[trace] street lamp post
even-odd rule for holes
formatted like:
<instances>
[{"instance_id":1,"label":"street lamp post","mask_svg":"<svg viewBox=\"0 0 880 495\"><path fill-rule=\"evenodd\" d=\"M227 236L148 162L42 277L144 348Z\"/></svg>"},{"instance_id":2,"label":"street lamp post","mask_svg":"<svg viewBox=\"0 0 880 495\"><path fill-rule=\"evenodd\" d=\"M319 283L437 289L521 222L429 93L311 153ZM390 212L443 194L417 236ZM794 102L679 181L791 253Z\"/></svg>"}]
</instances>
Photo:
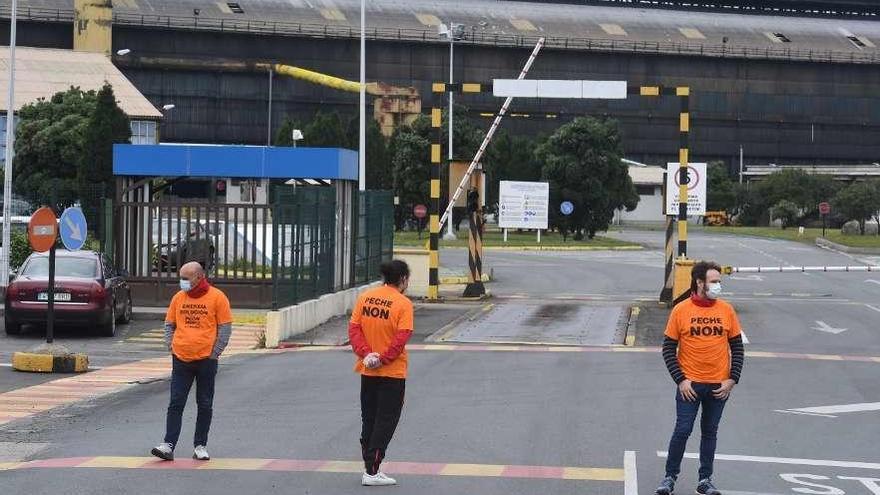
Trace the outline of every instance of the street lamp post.
<instances>
[{"instance_id":1,"label":"street lamp post","mask_svg":"<svg viewBox=\"0 0 880 495\"><path fill-rule=\"evenodd\" d=\"M441 24L439 27L439 35L446 36L449 41L449 83L454 84L454 42L462 38L464 30L464 25L456 23L450 23L449 25ZM453 157L453 91L448 91L448 166L450 170ZM447 221L447 231L443 238L446 240L454 240L457 238L453 231L452 221Z\"/></svg>"},{"instance_id":2,"label":"street lamp post","mask_svg":"<svg viewBox=\"0 0 880 495\"><path fill-rule=\"evenodd\" d=\"M0 252L0 287L6 288L8 286L10 269L10 236L12 207L12 185L14 137L14 116L15 102L14 98L15 68L16 29L17 21L17 0L12 0L11 11L10 42L9 48L10 52L8 96L7 104L4 177L2 252Z\"/></svg>"},{"instance_id":3,"label":"street lamp post","mask_svg":"<svg viewBox=\"0 0 880 495\"><path fill-rule=\"evenodd\" d=\"M359 104L359 172L358 179L359 191L365 191L365 159L366 137L366 96L365 87L366 83L365 70L365 0L361 0L360 11L361 36L360 39L360 81Z\"/></svg>"}]
</instances>

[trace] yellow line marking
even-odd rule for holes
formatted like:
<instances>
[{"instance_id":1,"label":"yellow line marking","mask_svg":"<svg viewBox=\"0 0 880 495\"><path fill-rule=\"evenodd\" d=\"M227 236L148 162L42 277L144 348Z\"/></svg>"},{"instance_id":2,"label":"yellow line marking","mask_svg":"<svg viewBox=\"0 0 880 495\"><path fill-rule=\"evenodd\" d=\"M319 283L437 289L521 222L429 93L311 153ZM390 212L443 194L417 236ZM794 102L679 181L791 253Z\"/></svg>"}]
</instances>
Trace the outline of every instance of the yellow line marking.
<instances>
[{"instance_id":1,"label":"yellow line marking","mask_svg":"<svg viewBox=\"0 0 880 495\"><path fill-rule=\"evenodd\" d=\"M7 470L13 470L18 468L24 464L25 463L17 462L0 462L0 471Z\"/></svg>"},{"instance_id":2,"label":"yellow line marking","mask_svg":"<svg viewBox=\"0 0 880 495\"><path fill-rule=\"evenodd\" d=\"M436 16L432 14L423 14L417 13L415 15L419 22L426 26L439 26L441 23L440 19Z\"/></svg>"},{"instance_id":3,"label":"yellow line marking","mask_svg":"<svg viewBox=\"0 0 880 495\"><path fill-rule=\"evenodd\" d=\"M621 36L628 36L627 32L620 25L614 24L600 24L600 26L606 33L610 35Z\"/></svg>"},{"instance_id":4,"label":"yellow line marking","mask_svg":"<svg viewBox=\"0 0 880 495\"><path fill-rule=\"evenodd\" d=\"M515 28L522 31L537 31L537 28L529 20L523 19L511 19L510 24Z\"/></svg>"},{"instance_id":5,"label":"yellow line marking","mask_svg":"<svg viewBox=\"0 0 880 495\"><path fill-rule=\"evenodd\" d=\"M81 464L77 467L88 468L116 468L135 469L143 466L149 461L145 458L139 457L119 457L106 456L102 457L97 457Z\"/></svg>"},{"instance_id":6,"label":"yellow line marking","mask_svg":"<svg viewBox=\"0 0 880 495\"><path fill-rule=\"evenodd\" d=\"M840 361L844 360L843 356L836 355L832 355L810 354L806 354L809 359L819 360Z\"/></svg>"},{"instance_id":7,"label":"yellow line marking","mask_svg":"<svg viewBox=\"0 0 880 495\"><path fill-rule=\"evenodd\" d=\"M623 469L589 468L564 467L563 479L576 480L614 481L624 481L625 473Z\"/></svg>"},{"instance_id":8,"label":"yellow line marking","mask_svg":"<svg viewBox=\"0 0 880 495\"><path fill-rule=\"evenodd\" d=\"M321 14L325 19L329 20L342 21L346 21L345 15L338 9L321 9Z\"/></svg>"}]
</instances>

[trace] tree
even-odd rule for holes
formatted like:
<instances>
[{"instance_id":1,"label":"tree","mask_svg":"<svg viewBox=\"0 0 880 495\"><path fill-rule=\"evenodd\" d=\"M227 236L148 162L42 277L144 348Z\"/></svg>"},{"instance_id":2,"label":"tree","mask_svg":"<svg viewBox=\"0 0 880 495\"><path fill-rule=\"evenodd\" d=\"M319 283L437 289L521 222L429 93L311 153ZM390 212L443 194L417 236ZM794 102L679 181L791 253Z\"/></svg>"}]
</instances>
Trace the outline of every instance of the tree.
<instances>
[{"instance_id":1,"label":"tree","mask_svg":"<svg viewBox=\"0 0 880 495\"><path fill-rule=\"evenodd\" d=\"M129 119L118 105L112 87L108 82L96 94L97 101L94 110L90 116L84 132L83 154L78 162L77 178L80 202L90 225L98 225L101 196L112 192L114 186L113 169L113 143L130 143L131 131Z\"/></svg>"},{"instance_id":2,"label":"tree","mask_svg":"<svg viewBox=\"0 0 880 495\"><path fill-rule=\"evenodd\" d=\"M484 162L484 169L486 184L486 205L497 205L500 180L525 181L538 181L541 177L541 165L535 156L535 151L540 141L526 137L513 136L501 130L495 137L491 143L485 155Z\"/></svg>"},{"instance_id":3,"label":"tree","mask_svg":"<svg viewBox=\"0 0 880 495\"><path fill-rule=\"evenodd\" d=\"M397 228L401 227L407 213L414 204L428 204L430 189L430 158L429 153L430 141L422 136L411 127L400 127L392 137L389 149L389 154L391 158L391 174L394 193L398 197L403 208L401 216L397 220ZM423 116L420 120L426 120ZM418 121L419 125L424 125Z\"/></svg>"},{"instance_id":4,"label":"tree","mask_svg":"<svg viewBox=\"0 0 880 495\"><path fill-rule=\"evenodd\" d=\"M858 221L861 235L865 235L865 222L880 210L880 186L874 181L867 181L863 182L854 182L837 193L833 200L833 204L836 211L849 219Z\"/></svg>"},{"instance_id":5,"label":"tree","mask_svg":"<svg viewBox=\"0 0 880 495\"><path fill-rule=\"evenodd\" d=\"M304 137L304 145L311 147L349 147L350 139L347 132L346 126L338 113L334 112L330 113L326 113L319 111L309 123L305 127L303 131ZM357 142L357 134L354 135L355 142Z\"/></svg>"},{"instance_id":6,"label":"tree","mask_svg":"<svg viewBox=\"0 0 880 495\"><path fill-rule=\"evenodd\" d=\"M367 189L376 189L389 190L393 188L392 170L388 147L389 141L381 132L381 128L375 119L369 118L367 122L366 137L366 183ZM345 146L356 151L359 147L359 118L356 114L348 120L346 133L349 139Z\"/></svg>"},{"instance_id":7,"label":"tree","mask_svg":"<svg viewBox=\"0 0 880 495\"><path fill-rule=\"evenodd\" d=\"M276 146L290 147L295 145L292 136L293 130L298 129L302 131L303 127L299 121L288 116L287 115L276 133L273 143Z\"/></svg>"},{"instance_id":8,"label":"tree","mask_svg":"<svg viewBox=\"0 0 880 495\"><path fill-rule=\"evenodd\" d=\"M19 112L14 165L14 186L19 193L33 204L50 204L60 209L84 198L82 187L93 184L107 185L112 179L112 143L128 142L130 135L127 119L116 104L112 89L108 84L99 91L86 91L73 87L65 92L59 92L47 100L41 100L24 106Z\"/></svg>"},{"instance_id":9,"label":"tree","mask_svg":"<svg viewBox=\"0 0 880 495\"><path fill-rule=\"evenodd\" d=\"M639 198L628 172L628 168L621 160L623 153L617 122L612 120L601 121L590 117L577 119L559 128L537 151L537 157L543 163L542 178L550 182L550 219L552 225L563 225L575 232L575 239L582 238L584 231L591 240L597 232L607 229L616 209L625 208L630 212L637 206ZM575 208L574 213L566 220L560 221L559 205L566 200L572 202Z\"/></svg>"},{"instance_id":10,"label":"tree","mask_svg":"<svg viewBox=\"0 0 880 495\"><path fill-rule=\"evenodd\" d=\"M781 200L770 209L770 213L773 218L780 219L782 229L784 230L788 227L794 225L800 215L800 211L797 205L790 201L786 200Z\"/></svg>"},{"instance_id":11,"label":"tree","mask_svg":"<svg viewBox=\"0 0 880 495\"><path fill-rule=\"evenodd\" d=\"M724 162L712 162L708 164L707 203L707 210L712 211L729 211L734 209L736 205L736 192L734 188L734 184L730 177L726 166Z\"/></svg>"}]
</instances>

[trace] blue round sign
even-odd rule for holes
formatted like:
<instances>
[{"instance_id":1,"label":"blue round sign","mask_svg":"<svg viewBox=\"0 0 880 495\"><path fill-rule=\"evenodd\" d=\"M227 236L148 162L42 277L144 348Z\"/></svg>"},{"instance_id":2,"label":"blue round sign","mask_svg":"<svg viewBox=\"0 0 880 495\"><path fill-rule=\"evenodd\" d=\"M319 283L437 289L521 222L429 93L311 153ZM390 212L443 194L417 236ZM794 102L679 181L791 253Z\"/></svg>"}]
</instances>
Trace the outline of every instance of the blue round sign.
<instances>
[{"instance_id":1,"label":"blue round sign","mask_svg":"<svg viewBox=\"0 0 880 495\"><path fill-rule=\"evenodd\" d=\"M571 202L567 201L565 201L560 204L560 210L563 215L570 215L574 210L574 206Z\"/></svg>"},{"instance_id":2,"label":"blue round sign","mask_svg":"<svg viewBox=\"0 0 880 495\"><path fill-rule=\"evenodd\" d=\"M87 235L87 226L86 219L81 209L77 207L66 208L61 217L59 223L60 236L64 245L68 250L73 251L81 249L85 243Z\"/></svg>"}]
</instances>

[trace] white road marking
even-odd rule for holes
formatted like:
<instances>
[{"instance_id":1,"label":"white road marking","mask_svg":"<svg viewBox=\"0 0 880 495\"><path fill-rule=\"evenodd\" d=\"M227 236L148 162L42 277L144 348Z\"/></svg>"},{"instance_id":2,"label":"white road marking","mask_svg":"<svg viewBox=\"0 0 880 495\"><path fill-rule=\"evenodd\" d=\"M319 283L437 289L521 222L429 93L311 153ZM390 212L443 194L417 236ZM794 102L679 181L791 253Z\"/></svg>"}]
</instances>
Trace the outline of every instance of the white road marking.
<instances>
[{"instance_id":1,"label":"white road marking","mask_svg":"<svg viewBox=\"0 0 880 495\"><path fill-rule=\"evenodd\" d=\"M850 461L823 460L815 459L773 457L736 455L716 454L715 460L748 462L770 464L798 465L828 467L880 470L880 463L874 463ZM692 459L699 459L699 453L685 453L685 458ZM669 453L662 451L657 451L657 456L661 458L666 458Z\"/></svg>"},{"instance_id":2,"label":"white road marking","mask_svg":"<svg viewBox=\"0 0 880 495\"><path fill-rule=\"evenodd\" d=\"M877 307L869 304L865 304L866 307L874 311L879 312L880 312L880 308Z\"/></svg>"},{"instance_id":3,"label":"white road marking","mask_svg":"<svg viewBox=\"0 0 880 495\"><path fill-rule=\"evenodd\" d=\"M624 495L638 495L638 484L637 471L636 452L632 451L625 451L624 458L625 483L624 488Z\"/></svg>"},{"instance_id":4,"label":"white road marking","mask_svg":"<svg viewBox=\"0 0 880 495\"><path fill-rule=\"evenodd\" d=\"M875 402L871 403L861 403L837 405L791 409L788 411L794 411L807 413L822 414L828 415L833 414L856 412L876 411L880 410L880 402Z\"/></svg>"},{"instance_id":5,"label":"white road marking","mask_svg":"<svg viewBox=\"0 0 880 495\"><path fill-rule=\"evenodd\" d=\"M866 278L865 283L873 283L879 285L880 285L880 280L871 279L867 279Z\"/></svg>"},{"instance_id":6,"label":"white road marking","mask_svg":"<svg viewBox=\"0 0 880 495\"><path fill-rule=\"evenodd\" d=\"M838 328L832 327L823 321L816 320L816 326L812 327L815 330L835 335L839 334L848 330L847 328Z\"/></svg>"},{"instance_id":7,"label":"white road marking","mask_svg":"<svg viewBox=\"0 0 880 495\"><path fill-rule=\"evenodd\" d=\"M801 415L832 418L836 418L837 416L826 414L810 413L801 411L793 410L774 410L774 412L790 414Z\"/></svg>"},{"instance_id":8,"label":"white road marking","mask_svg":"<svg viewBox=\"0 0 880 495\"><path fill-rule=\"evenodd\" d=\"M754 281L763 282L764 278L760 275L733 275L728 277L730 280L747 281Z\"/></svg>"}]
</instances>

